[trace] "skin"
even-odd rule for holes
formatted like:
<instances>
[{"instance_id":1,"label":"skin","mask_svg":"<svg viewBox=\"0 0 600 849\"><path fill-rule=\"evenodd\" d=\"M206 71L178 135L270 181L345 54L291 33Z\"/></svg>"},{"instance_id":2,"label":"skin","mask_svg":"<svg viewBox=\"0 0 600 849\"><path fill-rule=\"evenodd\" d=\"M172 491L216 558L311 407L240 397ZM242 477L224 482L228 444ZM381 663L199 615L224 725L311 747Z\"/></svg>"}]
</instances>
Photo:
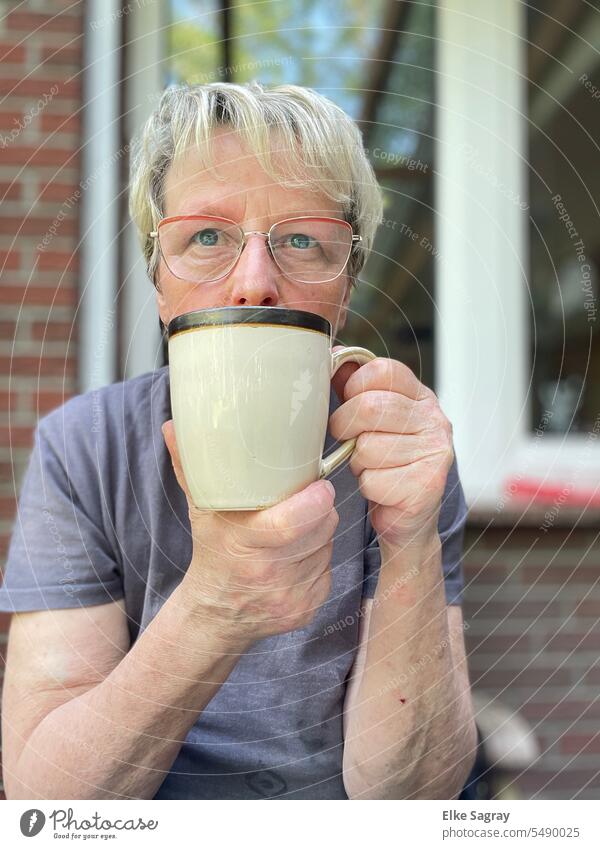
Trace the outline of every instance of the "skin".
<instances>
[{"instance_id":1,"label":"skin","mask_svg":"<svg viewBox=\"0 0 600 849\"><path fill-rule=\"evenodd\" d=\"M247 151L236 135L221 129L216 131L215 156L215 171L221 182L204 169L196 152L192 151L170 168L165 180L164 217L198 213L219 215L241 224L245 230L267 232L272 224L283 219L303 215L317 215L344 219L342 208L322 193L303 189L290 191L265 172L254 155ZM251 236L236 266L225 279L197 286L173 276L162 259L159 266L157 299L160 316L165 326L176 315L196 309L225 306L267 306L306 310L323 316L331 322L335 336L344 326L351 292L349 277L345 273L331 283L307 285L288 280L280 271L269 255L264 238Z\"/></svg>"}]
</instances>

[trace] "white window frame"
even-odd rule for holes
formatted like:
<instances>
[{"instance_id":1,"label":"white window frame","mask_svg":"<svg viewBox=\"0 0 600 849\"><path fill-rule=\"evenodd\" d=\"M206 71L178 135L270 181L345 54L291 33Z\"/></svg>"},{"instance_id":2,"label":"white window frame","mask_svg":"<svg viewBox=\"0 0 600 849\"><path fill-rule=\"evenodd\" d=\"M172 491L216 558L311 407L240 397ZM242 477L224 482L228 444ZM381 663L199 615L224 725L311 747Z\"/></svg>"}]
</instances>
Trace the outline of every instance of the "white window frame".
<instances>
[{"instance_id":1,"label":"white window frame","mask_svg":"<svg viewBox=\"0 0 600 849\"><path fill-rule=\"evenodd\" d=\"M126 271L122 301L121 348L123 355L122 369L125 379L132 378L162 366L162 344L155 290L147 275L145 262L134 225L126 208L122 233L124 267ZM156 107L164 86L164 40L166 33L164 14L166 3L137 3L129 5L127 24L124 130L128 143Z\"/></svg>"},{"instance_id":2,"label":"white window frame","mask_svg":"<svg viewBox=\"0 0 600 849\"><path fill-rule=\"evenodd\" d=\"M86 7L84 49L84 89L85 100L82 128L81 201L81 240L79 248L81 261L81 289L79 313L79 389L85 392L113 382L116 376L116 305L118 262L119 151L120 143L118 59L120 45L119 0L90 0Z\"/></svg>"},{"instance_id":3,"label":"white window frame","mask_svg":"<svg viewBox=\"0 0 600 849\"><path fill-rule=\"evenodd\" d=\"M455 448L467 500L472 510L497 510L511 499L510 480L516 489L529 480L560 490L597 490L600 482L600 417L588 435L555 435L545 431L543 420L536 433L530 430L531 386L528 267L529 216L527 190L526 22L524 5L518 0L482 4L476 0L439 0L437 23L438 51L438 120L436 136L435 211L439 257L436 270L436 369L438 394L442 407L453 424Z\"/></svg>"},{"instance_id":4,"label":"white window frame","mask_svg":"<svg viewBox=\"0 0 600 849\"><path fill-rule=\"evenodd\" d=\"M131 4L126 8L128 35L126 49L125 116L120 115L120 56L124 10L119 0L91 0L87 5L85 39L82 179L81 240L81 280L79 371L79 388L83 393L111 383L122 375L127 379L152 370L162 364L162 346L155 291L146 274L145 265L135 229L127 214L121 223L121 161L129 161L129 141L155 106L163 86L162 69L164 28L161 14L164 8L162 3ZM126 279L119 278L119 242L122 247ZM119 330L121 334L122 364L117 361ZM124 146L120 137L123 129L126 141Z\"/></svg>"}]
</instances>

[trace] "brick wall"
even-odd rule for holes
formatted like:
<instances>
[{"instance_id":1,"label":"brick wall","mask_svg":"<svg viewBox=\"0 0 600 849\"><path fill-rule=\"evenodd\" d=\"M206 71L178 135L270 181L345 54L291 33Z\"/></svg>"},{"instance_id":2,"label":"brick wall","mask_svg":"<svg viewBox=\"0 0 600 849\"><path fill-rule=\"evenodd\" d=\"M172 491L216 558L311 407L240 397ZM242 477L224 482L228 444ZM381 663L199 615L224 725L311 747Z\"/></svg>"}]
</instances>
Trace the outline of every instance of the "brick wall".
<instances>
[{"instance_id":1,"label":"brick wall","mask_svg":"<svg viewBox=\"0 0 600 849\"><path fill-rule=\"evenodd\" d=\"M42 2L0 3L0 271L3 280L0 289L0 564L4 559L15 510L15 498L32 442L32 430L39 416L60 404L76 391L76 327L73 322L78 295L77 266L77 202L68 202L79 182L82 20L83 4L46 0ZM3 670L8 616L0 613L0 676Z\"/></svg>"},{"instance_id":2,"label":"brick wall","mask_svg":"<svg viewBox=\"0 0 600 849\"><path fill-rule=\"evenodd\" d=\"M518 792L526 798L600 798L600 540L598 515L573 517L567 527L555 527L545 532L529 519L530 527L504 527L471 523L467 536L465 618L469 625L466 636L471 682L475 689L482 690L512 710L519 711L535 730L542 752L534 766L518 779Z\"/></svg>"}]
</instances>

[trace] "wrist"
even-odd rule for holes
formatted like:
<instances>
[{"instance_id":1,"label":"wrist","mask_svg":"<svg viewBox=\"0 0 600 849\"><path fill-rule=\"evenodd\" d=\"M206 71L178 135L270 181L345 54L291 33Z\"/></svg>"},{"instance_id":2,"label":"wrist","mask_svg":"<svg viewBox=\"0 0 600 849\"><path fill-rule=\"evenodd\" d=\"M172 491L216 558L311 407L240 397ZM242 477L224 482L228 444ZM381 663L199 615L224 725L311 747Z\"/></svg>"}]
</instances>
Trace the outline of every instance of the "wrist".
<instances>
[{"instance_id":1,"label":"wrist","mask_svg":"<svg viewBox=\"0 0 600 849\"><path fill-rule=\"evenodd\" d=\"M391 537L389 536L379 537L379 546L383 558L386 553L391 557L400 553L405 556L417 554L424 557L436 554L441 547L441 541L438 530L437 516L435 520L418 528L409 530L404 533L395 534Z\"/></svg>"},{"instance_id":2,"label":"wrist","mask_svg":"<svg viewBox=\"0 0 600 849\"><path fill-rule=\"evenodd\" d=\"M176 609L179 625L195 645L200 637L203 644L210 643L212 651L240 655L247 651L256 639L245 632L236 621L231 611L219 604L206 593L199 590L196 584L186 575L167 601Z\"/></svg>"}]
</instances>

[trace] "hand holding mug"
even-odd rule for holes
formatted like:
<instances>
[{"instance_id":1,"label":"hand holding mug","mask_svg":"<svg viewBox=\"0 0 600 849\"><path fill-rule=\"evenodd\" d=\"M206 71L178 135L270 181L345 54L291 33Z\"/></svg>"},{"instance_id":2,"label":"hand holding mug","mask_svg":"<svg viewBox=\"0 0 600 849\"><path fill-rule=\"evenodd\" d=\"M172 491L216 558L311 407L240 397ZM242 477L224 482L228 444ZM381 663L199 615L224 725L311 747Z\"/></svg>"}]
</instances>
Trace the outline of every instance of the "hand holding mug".
<instances>
[{"instance_id":1,"label":"hand holding mug","mask_svg":"<svg viewBox=\"0 0 600 849\"><path fill-rule=\"evenodd\" d=\"M334 488L328 481L318 480L281 502L261 511L218 511L198 509L193 502L182 468L172 420L163 424L163 433L177 479L187 497L193 544L192 560L181 585L194 609L201 614L208 627L221 633L235 650L246 647L256 640L307 626L328 597L331 586L330 566L334 535L339 519L334 503Z\"/></svg>"}]
</instances>

